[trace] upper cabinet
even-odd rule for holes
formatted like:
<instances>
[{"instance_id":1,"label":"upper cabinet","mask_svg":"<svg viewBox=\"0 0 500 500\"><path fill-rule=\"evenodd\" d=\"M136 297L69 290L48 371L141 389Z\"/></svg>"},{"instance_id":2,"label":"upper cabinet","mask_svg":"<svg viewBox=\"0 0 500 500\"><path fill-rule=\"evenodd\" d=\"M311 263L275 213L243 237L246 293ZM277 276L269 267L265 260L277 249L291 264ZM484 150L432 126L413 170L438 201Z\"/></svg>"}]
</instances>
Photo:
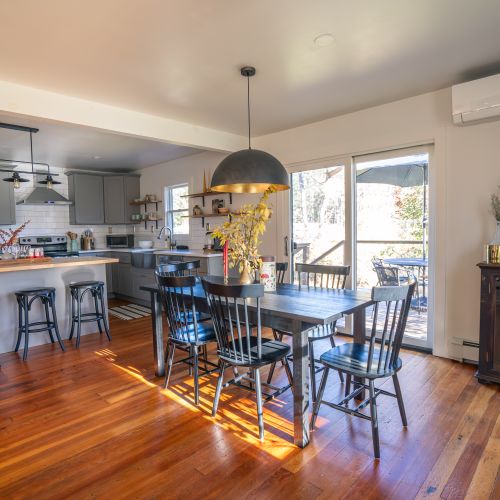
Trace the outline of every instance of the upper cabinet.
<instances>
[{"instance_id":1,"label":"upper cabinet","mask_svg":"<svg viewBox=\"0 0 500 500\"><path fill-rule=\"evenodd\" d=\"M138 208L129 203L140 196L140 175L109 175L68 172L69 199L74 203L70 208L70 224L76 225L125 224L130 222L132 213L137 212Z\"/></svg>"},{"instance_id":2,"label":"upper cabinet","mask_svg":"<svg viewBox=\"0 0 500 500\"><path fill-rule=\"evenodd\" d=\"M69 199L74 202L70 207L70 224L85 225L91 224L96 225L105 223L104 213L103 182L103 176L99 175L83 173L76 173L70 172L68 175L68 189Z\"/></svg>"},{"instance_id":3,"label":"upper cabinet","mask_svg":"<svg viewBox=\"0 0 500 500\"><path fill-rule=\"evenodd\" d=\"M104 202L105 224L123 224L130 223L132 213L138 213L138 207L130 204L131 201L140 197L140 185L139 176L121 175L123 176L104 176Z\"/></svg>"},{"instance_id":4,"label":"upper cabinet","mask_svg":"<svg viewBox=\"0 0 500 500\"><path fill-rule=\"evenodd\" d=\"M14 195L13 184L6 182L2 182L0 178L0 225L11 225L16 223L15 206L15 200Z\"/></svg>"}]
</instances>

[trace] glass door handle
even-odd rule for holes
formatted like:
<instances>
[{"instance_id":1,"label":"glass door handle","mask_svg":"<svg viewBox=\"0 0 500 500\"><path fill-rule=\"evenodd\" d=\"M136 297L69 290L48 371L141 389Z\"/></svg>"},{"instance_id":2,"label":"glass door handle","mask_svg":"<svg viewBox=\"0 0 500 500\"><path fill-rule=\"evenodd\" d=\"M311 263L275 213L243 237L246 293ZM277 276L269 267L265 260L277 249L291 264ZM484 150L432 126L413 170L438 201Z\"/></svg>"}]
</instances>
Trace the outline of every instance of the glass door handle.
<instances>
[{"instance_id":1,"label":"glass door handle","mask_svg":"<svg viewBox=\"0 0 500 500\"><path fill-rule=\"evenodd\" d=\"M288 236L285 236L284 239L284 254L287 258L289 254L288 251Z\"/></svg>"}]
</instances>

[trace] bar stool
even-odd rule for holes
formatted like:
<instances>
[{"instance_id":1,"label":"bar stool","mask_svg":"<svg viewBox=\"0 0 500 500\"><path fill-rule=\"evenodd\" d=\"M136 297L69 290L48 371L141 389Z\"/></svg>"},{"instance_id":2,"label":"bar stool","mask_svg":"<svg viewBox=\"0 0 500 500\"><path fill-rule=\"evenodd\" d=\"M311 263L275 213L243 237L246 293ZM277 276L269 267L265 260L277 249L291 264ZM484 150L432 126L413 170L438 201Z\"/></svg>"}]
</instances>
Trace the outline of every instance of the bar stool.
<instances>
[{"instance_id":1,"label":"bar stool","mask_svg":"<svg viewBox=\"0 0 500 500\"><path fill-rule=\"evenodd\" d=\"M63 352L65 350L59 332L55 307L55 288L48 287L46 288L37 288L15 292L16 299L18 304L18 334L15 351L18 352L20 345L23 332L25 336L23 359L25 361L28 355L29 341L29 334L48 331L52 343L54 344L53 329L56 335L57 340ZM29 322L29 314L33 302L39 298L45 310L45 321ZM49 306L52 313L52 319L50 319Z\"/></svg>"},{"instance_id":2,"label":"bar stool","mask_svg":"<svg viewBox=\"0 0 500 500\"><path fill-rule=\"evenodd\" d=\"M77 334L76 347L78 348L80 344L81 328L82 323L97 321L99 332L102 335L102 330L101 321L102 321L108 340L111 340L107 320L105 315L104 294L104 282L100 281L85 281L69 284L71 296L71 329L69 339L72 340L76 325L77 329ZM82 313L81 309L83 298L88 292L93 298L95 310L92 312ZM99 308L100 301L100 310Z\"/></svg>"}]
</instances>

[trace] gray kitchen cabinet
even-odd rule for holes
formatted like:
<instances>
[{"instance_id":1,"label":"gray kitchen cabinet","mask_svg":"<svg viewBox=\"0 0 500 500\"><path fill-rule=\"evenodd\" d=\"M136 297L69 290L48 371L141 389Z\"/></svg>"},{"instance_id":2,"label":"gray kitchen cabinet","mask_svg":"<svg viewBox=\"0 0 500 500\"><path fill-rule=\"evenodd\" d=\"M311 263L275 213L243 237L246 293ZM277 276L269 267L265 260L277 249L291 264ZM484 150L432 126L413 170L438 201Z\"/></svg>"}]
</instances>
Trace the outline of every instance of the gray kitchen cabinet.
<instances>
[{"instance_id":1,"label":"gray kitchen cabinet","mask_svg":"<svg viewBox=\"0 0 500 500\"><path fill-rule=\"evenodd\" d=\"M134 289L132 273L130 264L117 263L117 269L117 282L114 286L115 293L120 295L124 295L130 297L134 297Z\"/></svg>"},{"instance_id":2,"label":"gray kitchen cabinet","mask_svg":"<svg viewBox=\"0 0 500 500\"><path fill-rule=\"evenodd\" d=\"M150 298L150 293L141 290L140 287L150 285L155 282L154 271L153 269L144 269L132 268L132 277L133 291L131 296L144 302L149 302Z\"/></svg>"},{"instance_id":3,"label":"gray kitchen cabinet","mask_svg":"<svg viewBox=\"0 0 500 500\"><path fill-rule=\"evenodd\" d=\"M89 224L104 224L105 220L104 213L103 182L103 176L84 173L76 173L70 172L68 175L68 190L69 198L73 203L70 207L70 224L86 225Z\"/></svg>"},{"instance_id":4,"label":"gray kitchen cabinet","mask_svg":"<svg viewBox=\"0 0 500 500\"><path fill-rule=\"evenodd\" d=\"M139 213L139 207L129 204L133 200L140 197L140 176L122 175L116 176L104 176L104 202L105 224L125 224L130 222L132 214Z\"/></svg>"},{"instance_id":5,"label":"gray kitchen cabinet","mask_svg":"<svg viewBox=\"0 0 500 500\"><path fill-rule=\"evenodd\" d=\"M16 220L15 207L15 203L13 185L10 183L4 182L0 182L0 225L8 225L15 224Z\"/></svg>"}]
</instances>

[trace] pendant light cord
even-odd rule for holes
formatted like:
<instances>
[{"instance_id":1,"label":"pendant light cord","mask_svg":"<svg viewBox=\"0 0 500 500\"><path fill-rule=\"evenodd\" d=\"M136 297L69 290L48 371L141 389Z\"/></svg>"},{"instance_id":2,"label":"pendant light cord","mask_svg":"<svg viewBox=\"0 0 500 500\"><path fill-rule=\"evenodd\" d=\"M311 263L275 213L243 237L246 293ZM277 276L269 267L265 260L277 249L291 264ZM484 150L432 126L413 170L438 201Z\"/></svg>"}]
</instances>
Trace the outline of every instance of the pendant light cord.
<instances>
[{"instance_id":1,"label":"pendant light cord","mask_svg":"<svg viewBox=\"0 0 500 500\"><path fill-rule=\"evenodd\" d=\"M251 127L250 108L250 86L249 81L250 83L250 78L251 77L247 76L247 107L248 127L248 148L251 149Z\"/></svg>"},{"instance_id":2,"label":"pendant light cord","mask_svg":"<svg viewBox=\"0 0 500 500\"><path fill-rule=\"evenodd\" d=\"M32 132L31 129L29 133L30 135L30 143L31 161L32 173L34 174L33 154L33 147L32 136Z\"/></svg>"}]
</instances>

